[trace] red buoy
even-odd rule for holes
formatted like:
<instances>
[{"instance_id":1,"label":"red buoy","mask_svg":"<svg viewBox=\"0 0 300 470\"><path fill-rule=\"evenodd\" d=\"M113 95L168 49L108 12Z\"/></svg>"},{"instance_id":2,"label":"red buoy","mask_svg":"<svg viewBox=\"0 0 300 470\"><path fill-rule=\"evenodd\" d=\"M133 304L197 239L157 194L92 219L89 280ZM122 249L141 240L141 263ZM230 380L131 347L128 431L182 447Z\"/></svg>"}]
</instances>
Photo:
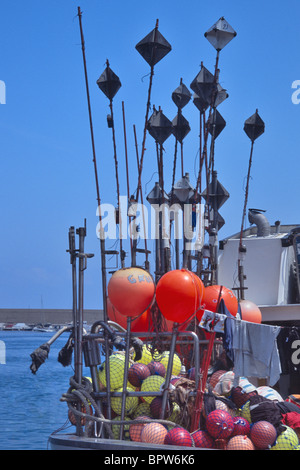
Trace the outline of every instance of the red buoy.
<instances>
[{"instance_id":1,"label":"red buoy","mask_svg":"<svg viewBox=\"0 0 300 470\"><path fill-rule=\"evenodd\" d=\"M168 320L179 323L182 323L186 321L191 317L195 315L201 304L204 288L203 284L199 277L186 269L170 271L163 275L157 283L156 292L156 302L163 316Z\"/></svg>"},{"instance_id":2,"label":"red buoy","mask_svg":"<svg viewBox=\"0 0 300 470\"><path fill-rule=\"evenodd\" d=\"M205 287L202 302L201 308L197 313L197 319L200 321L202 317L204 310L208 310L212 312L216 312L220 301L223 300L229 312L234 316L236 316L238 309L238 301L236 297L232 291L224 286L218 285L214 285Z\"/></svg>"}]
</instances>

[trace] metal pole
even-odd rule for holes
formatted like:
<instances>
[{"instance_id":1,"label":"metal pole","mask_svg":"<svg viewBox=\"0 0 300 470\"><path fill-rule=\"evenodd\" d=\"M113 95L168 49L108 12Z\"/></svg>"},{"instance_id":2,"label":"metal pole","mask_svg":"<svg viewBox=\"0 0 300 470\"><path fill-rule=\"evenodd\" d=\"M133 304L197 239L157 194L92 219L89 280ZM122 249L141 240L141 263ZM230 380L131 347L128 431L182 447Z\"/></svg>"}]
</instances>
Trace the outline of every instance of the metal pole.
<instances>
[{"instance_id":1,"label":"metal pole","mask_svg":"<svg viewBox=\"0 0 300 470\"><path fill-rule=\"evenodd\" d=\"M119 206L120 200L120 189L118 171L118 162L116 145L115 128L114 124L113 105L113 101L114 100L110 99L110 108L112 124L112 133L113 147L115 167L115 172L117 192L117 203L118 217L117 219L119 224L120 236L119 242L120 246L120 255L121 267L124 268L125 266L125 254L123 251L122 228L122 219L120 210ZM107 68L109 67L109 63L107 59Z\"/></svg>"},{"instance_id":2,"label":"metal pole","mask_svg":"<svg viewBox=\"0 0 300 470\"><path fill-rule=\"evenodd\" d=\"M74 342L74 361L75 375L75 379L78 383L78 372L77 368L78 358L78 340L77 317L77 284L76 261L76 254L75 233L75 229L73 225L69 229L69 246L70 260L72 267L72 295L73 299L72 300L73 320Z\"/></svg>"},{"instance_id":3,"label":"metal pole","mask_svg":"<svg viewBox=\"0 0 300 470\"><path fill-rule=\"evenodd\" d=\"M246 214L247 203L248 201L249 187L250 175L252 163L253 151L254 144L254 140L252 140L251 145L251 149L250 153L248 169L247 178L246 188L245 193L245 197L243 210L241 227L240 236L240 247L242 244L243 230L244 226L244 222Z\"/></svg>"},{"instance_id":4,"label":"metal pole","mask_svg":"<svg viewBox=\"0 0 300 470\"><path fill-rule=\"evenodd\" d=\"M141 190L141 177L142 173L144 156L146 148L145 147L147 131L147 127L149 112L151 104L151 94L154 72L154 65L151 65L150 74L148 93L148 97L147 101L145 119L143 138L139 168L138 182L137 193L137 202L139 197L139 193ZM155 30L155 34L154 41L156 41L157 32L158 28L158 19L156 22Z\"/></svg>"},{"instance_id":5,"label":"metal pole","mask_svg":"<svg viewBox=\"0 0 300 470\"><path fill-rule=\"evenodd\" d=\"M164 416L168 397L170 382L173 366L173 362L175 351L178 332L178 323L174 323L171 340L169 356L168 365L165 378L164 389L163 393L161 410L161 414L160 418L164 420Z\"/></svg>"},{"instance_id":6,"label":"metal pole","mask_svg":"<svg viewBox=\"0 0 300 470\"><path fill-rule=\"evenodd\" d=\"M179 216L177 210L175 212L174 221L175 225L174 234L176 235L175 242L176 260L176 269L180 269L180 260L179 247L178 228L179 220Z\"/></svg>"},{"instance_id":7,"label":"metal pole","mask_svg":"<svg viewBox=\"0 0 300 470\"><path fill-rule=\"evenodd\" d=\"M239 246L238 269L239 286L238 293L238 299L240 300L245 298L245 292L244 294L245 289L244 280L245 280L244 269L241 257L243 257L243 252L245 252L245 248L242 243L244 227L244 222L246 214L247 204L248 200L249 188L250 175L252 163L254 140L251 140L251 148L249 160L246 188L245 193L245 197L243 210L240 234Z\"/></svg>"},{"instance_id":8,"label":"metal pole","mask_svg":"<svg viewBox=\"0 0 300 470\"><path fill-rule=\"evenodd\" d=\"M162 206L162 210L159 211L159 219L160 231L159 235L160 239L160 271L162 276L165 272L165 240L163 239L165 226L164 205L165 201L164 192L164 188L163 165L163 147L160 143L158 160L159 162L159 178L161 191L160 192L160 209Z\"/></svg>"},{"instance_id":9,"label":"metal pole","mask_svg":"<svg viewBox=\"0 0 300 470\"><path fill-rule=\"evenodd\" d=\"M210 229L210 235L212 242L211 248L212 252L212 261L211 266L213 279L212 280L212 284L218 284L218 218L217 195L217 172L213 170L212 175L212 202L211 207L213 210L213 221L212 226Z\"/></svg>"},{"instance_id":10,"label":"metal pole","mask_svg":"<svg viewBox=\"0 0 300 470\"><path fill-rule=\"evenodd\" d=\"M142 186L140 183L141 199L142 216L143 222L144 238L144 242L145 250L144 248L145 254L145 268L148 272L150 268L148 256L149 255L147 245L146 223L145 217L144 204L143 197ZM138 172L140 170L140 166L138 152L138 147L137 143L135 126L133 126L134 132L135 141L136 153ZM135 262L136 260L136 247L137 241L135 238ZM138 203L138 199L137 197L137 201Z\"/></svg>"},{"instance_id":11,"label":"metal pole","mask_svg":"<svg viewBox=\"0 0 300 470\"><path fill-rule=\"evenodd\" d=\"M125 118L125 112L124 101L122 101L122 106L123 126L124 139L125 155L126 172L127 188L127 198L128 202L130 198L130 193L129 172L128 158L127 145L126 125ZM130 221L131 223L131 217L129 217L130 235L131 258L132 261L132 254L133 246L131 232L131 226Z\"/></svg>"},{"instance_id":12,"label":"metal pole","mask_svg":"<svg viewBox=\"0 0 300 470\"><path fill-rule=\"evenodd\" d=\"M127 391L128 374L129 362L130 344L131 326L131 322L132 318L131 317L127 317L127 324L126 337L125 341L126 343L125 358L124 369L123 390L122 396L121 413L121 420L123 421L125 418L125 410ZM123 438L124 426L124 424L121 424L120 427L120 432L119 437L122 441Z\"/></svg>"},{"instance_id":13,"label":"metal pole","mask_svg":"<svg viewBox=\"0 0 300 470\"><path fill-rule=\"evenodd\" d=\"M204 396L209 367L213 350L216 333L212 332L209 340L208 349L205 354L201 373L203 377L200 379L195 402L195 411L193 416L191 428L191 432L196 431L199 427L199 423L202 407Z\"/></svg>"},{"instance_id":14,"label":"metal pole","mask_svg":"<svg viewBox=\"0 0 300 470\"><path fill-rule=\"evenodd\" d=\"M100 245L101 259L102 281L103 308L104 320L107 321L107 304L106 297L107 299L106 286L107 285L106 278L106 271L105 248L105 242L103 237L102 239L103 230L101 213L100 209L101 203L97 168L96 153L95 146L93 128L91 108L88 79L86 62L85 51L85 43L83 34L82 21L82 13L80 7L78 7L78 14L80 30L82 51L84 68L85 79L88 108L90 126L90 130L92 146L94 169L96 188L97 200L99 211L100 233Z\"/></svg>"},{"instance_id":15,"label":"metal pole","mask_svg":"<svg viewBox=\"0 0 300 470\"><path fill-rule=\"evenodd\" d=\"M77 372L78 376L77 379L77 383L81 384L82 380L82 370L83 366L82 357L82 347L83 325L83 310L84 288L84 271L85 267L84 260L84 241L86 234L86 227L81 227L76 231L79 236L79 254L78 252L79 260L79 269L78 292L78 307L77 314L78 312L77 325L78 350L77 367Z\"/></svg>"}]
</instances>

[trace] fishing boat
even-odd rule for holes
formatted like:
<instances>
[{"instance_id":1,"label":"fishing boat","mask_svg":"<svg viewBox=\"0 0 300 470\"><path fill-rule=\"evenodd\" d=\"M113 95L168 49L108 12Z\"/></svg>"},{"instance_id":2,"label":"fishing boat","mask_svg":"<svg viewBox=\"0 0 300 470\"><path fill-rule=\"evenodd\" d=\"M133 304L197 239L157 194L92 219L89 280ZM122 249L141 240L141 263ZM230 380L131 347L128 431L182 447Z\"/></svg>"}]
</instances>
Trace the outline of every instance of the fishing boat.
<instances>
[{"instance_id":1,"label":"fishing boat","mask_svg":"<svg viewBox=\"0 0 300 470\"><path fill-rule=\"evenodd\" d=\"M219 83L219 57L222 50L237 34L223 16L204 34L216 51L215 71L211 73L201 63L201 70L189 86L194 93L193 102L199 111L201 127L199 172L195 189L191 184L188 173L182 171L180 180L176 182L177 146L181 147L181 164L183 160L182 143L190 128L181 111L193 96L181 79L179 87L171 94L179 112L171 123L159 108L154 107L151 116L150 103L155 64L171 51L171 46L158 29L159 24L135 46L150 67L149 85L141 154L137 154L138 181L136 193L130 194L124 106L123 114L128 193L126 197L125 216L119 189L118 162L114 128L113 99L122 84L108 63L96 83L109 100L111 114L107 118L108 126L112 131L117 193L117 203L111 223L117 223L120 232L127 219L130 223L130 263L126 266L126 255L122 237L118 240L119 249L107 250L104 226L107 222L102 214L82 20L82 12L78 7L78 14L90 125L99 219L98 231L100 244L103 306L103 316L86 331L84 327L84 273L93 254L85 253L86 222L79 228L71 226L68 234L73 293L73 323L62 328L47 342L33 352L31 369L34 375L47 358L52 343L66 331L71 335L58 358L64 366L71 364L74 355L74 374L70 379L70 387L61 398L67 405L68 418L74 426L74 433L53 432L49 438L49 447L54 450L100 450L110 453L143 451L171 455L179 451L192 456L205 449L231 449L235 419L254 396L266 404L289 406L291 392L286 380L282 385L280 376L274 384L267 381L275 374L265 363L265 375L251 364L252 377L238 375L234 357L229 356L224 338L228 339L229 325L240 328L264 328L265 339L272 337L274 325L298 327L300 292L300 230L298 226L269 225L263 210L253 209L248 210L250 226L245 229L254 141L263 134L265 125L257 110L244 122L244 129L251 142L248 174L240 232L224 240L219 241L219 230L224 222L218 209L227 201L229 194L219 181L215 166L215 140L226 125L217 108L229 96ZM157 153L158 181L146 199L151 208L160 207L155 214L155 240L154 269L151 269L151 256L146 237L142 237L146 207L142 187L142 174L148 134L154 139ZM175 136L175 147L172 188L168 193L164 186L164 141L171 136ZM298 448L299 443L296 431L280 422L280 429L265 448L281 449L280 434L290 433L287 440L291 448ZM256 450L253 442L245 433L237 444L241 450ZM109 273L106 262L108 256L116 256L118 267ZM248 399L241 406L232 399L233 389ZM177 232L179 219L183 219L185 229L180 240ZM271 399L262 394L260 387L266 387L276 396ZM176 260L173 268L170 255L173 246ZM90 371L88 376L83 375L83 364ZM300 410L295 397L292 410ZM277 344L273 360L279 359ZM141 249L138 241L143 241L145 246ZM144 452L139 458L145 462ZM291 391L296 395L300 388Z\"/></svg>"}]
</instances>

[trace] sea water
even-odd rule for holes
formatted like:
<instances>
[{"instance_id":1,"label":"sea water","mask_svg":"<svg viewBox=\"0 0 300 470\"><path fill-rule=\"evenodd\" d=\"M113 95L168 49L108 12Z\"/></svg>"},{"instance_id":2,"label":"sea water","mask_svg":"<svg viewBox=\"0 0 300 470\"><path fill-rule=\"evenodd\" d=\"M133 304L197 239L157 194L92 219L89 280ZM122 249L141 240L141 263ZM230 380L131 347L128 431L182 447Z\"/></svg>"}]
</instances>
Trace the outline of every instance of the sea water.
<instances>
[{"instance_id":1,"label":"sea water","mask_svg":"<svg viewBox=\"0 0 300 470\"><path fill-rule=\"evenodd\" d=\"M49 340L53 334L29 331L0 331L0 346L1 350L0 371L0 450L48 450L48 438L50 434L65 426L64 432L74 432L75 428L68 421L68 408L66 403L60 401L61 396L68 390L70 377L74 375L72 366L64 367L57 361L58 353L68 340L69 332L64 333L51 347L48 358L40 367L35 375L30 371L31 359L30 354L41 345Z\"/></svg>"}]
</instances>

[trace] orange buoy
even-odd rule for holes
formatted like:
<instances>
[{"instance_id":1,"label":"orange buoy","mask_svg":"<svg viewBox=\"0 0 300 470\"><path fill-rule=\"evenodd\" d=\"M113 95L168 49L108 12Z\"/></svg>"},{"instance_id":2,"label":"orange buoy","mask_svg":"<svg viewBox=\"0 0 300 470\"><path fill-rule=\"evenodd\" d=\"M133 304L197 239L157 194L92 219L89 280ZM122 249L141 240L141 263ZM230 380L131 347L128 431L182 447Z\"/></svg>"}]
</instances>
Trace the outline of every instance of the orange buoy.
<instances>
[{"instance_id":1,"label":"orange buoy","mask_svg":"<svg viewBox=\"0 0 300 470\"><path fill-rule=\"evenodd\" d=\"M144 442L154 444L160 444L160 445L164 444L164 440L166 435L167 435L168 431L165 426L159 423L153 422L154 423L149 423L144 426L141 433L141 442Z\"/></svg>"},{"instance_id":2,"label":"orange buoy","mask_svg":"<svg viewBox=\"0 0 300 470\"><path fill-rule=\"evenodd\" d=\"M126 329L127 325L127 320L125 316L120 314L117 310L112 304L109 298L107 298L107 313L108 319L118 324L122 327Z\"/></svg>"},{"instance_id":3,"label":"orange buoy","mask_svg":"<svg viewBox=\"0 0 300 470\"><path fill-rule=\"evenodd\" d=\"M131 268L124 268L115 272L109 281L108 286L108 295L111 302L121 315L133 317L140 315L150 307L153 301L155 290L154 282L151 275L146 271L140 268L133 267Z\"/></svg>"},{"instance_id":4,"label":"orange buoy","mask_svg":"<svg viewBox=\"0 0 300 470\"><path fill-rule=\"evenodd\" d=\"M193 273L184 269L170 271L163 275L158 282L156 288L156 302L163 316L168 320L179 323L183 323L195 314L200 307L203 295L204 287L201 280Z\"/></svg>"},{"instance_id":5,"label":"orange buoy","mask_svg":"<svg viewBox=\"0 0 300 470\"><path fill-rule=\"evenodd\" d=\"M241 314L241 319L245 321L256 323L261 323L262 319L262 315L260 310L258 306L254 303L252 301L246 300L241 300L240 302Z\"/></svg>"},{"instance_id":6,"label":"orange buoy","mask_svg":"<svg viewBox=\"0 0 300 470\"><path fill-rule=\"evenodd\" d=\"M150 315L150 308L141 315L136 318L133 318L131 324L131 331L136 332L148 331L151 320ZM127 317L119 312L117 310L112 304L109 298L107 298L107 315L110 320L118 324L125 329L127 328Z\"/></svg>"},{"instance_id":7,"label":"orange buoy","mask_svg":"<svg viewBox=\"0 0 300 470\"><path fill-rule=\"evenodd\" d=\"M236 316L238 309L238 301L236 297L232 291L224 286L215 285L205 287L202 302L201 308L197 313L197 319L200 321L202 317L204 310L208 310L212 312L216 312L218 305L219 300L223 299L227 309L234 316Z\"/></svg>"}]
</instances>

